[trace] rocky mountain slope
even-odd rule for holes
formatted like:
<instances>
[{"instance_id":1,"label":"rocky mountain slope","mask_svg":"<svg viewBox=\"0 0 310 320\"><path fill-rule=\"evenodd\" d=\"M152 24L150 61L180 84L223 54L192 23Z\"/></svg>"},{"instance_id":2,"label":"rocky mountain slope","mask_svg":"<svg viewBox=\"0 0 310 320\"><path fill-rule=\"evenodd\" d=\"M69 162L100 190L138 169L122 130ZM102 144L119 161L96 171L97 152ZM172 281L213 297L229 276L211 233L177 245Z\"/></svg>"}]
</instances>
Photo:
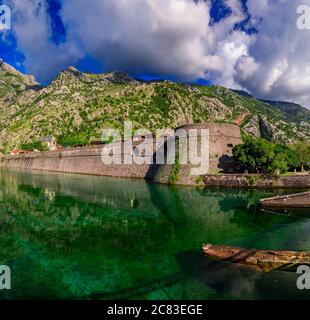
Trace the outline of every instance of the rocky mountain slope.
<instances>
[{"instance_id":1,"label":"rocky mountain slope","mask_svg":"<svg viewBox=\"0 0 310 320\"><path fill-rule=\"evenodd\" d=\"M60 73L56 79L49 85L45 87L40 86L32 76L24 75L2 61L0 65L0 149L6 152L19 147L21 143L39 140L44 136L51 135L55 136L61 144L69 141L79 143L86 143L92 140L100 139L102 129L109 127L121 128L124 120L132 120L137 128L147 128L153 131L159 128L174 128L180 125L199 122L215 122L236 123L240 125L244 134L250 134L256 136L261 136L273 141L291 143L301 140L310 141L309 111L305 109L305 119L288 116L291 110L282 109L249 96L249 97L222 87L179 84L166 81L158 82L146 82L138 81L121 72L117 72L102 74L89 74L83 73L72 67Z\"/></svg>"},{"instance_id":2,"label":"rocky mountain slope","mask_svg":"<svg viewBox=\"0 0 310 320\"><path fill-rule=\"evenodd\" d=\"M310 122L310 113L309 109L307 109L300 105L295 103L284 101L261 100L260 100L261 101L267 104L269 104L275 107L281 111L282 111L284 116L287 121L292 122L300 123L305 122ZM251 95L247 92L242 90L233 90L233 92L237 93L240 95L247 97L247 98L256 99L256 98Z\"/></svg>"},{"instance_id":3,"label":"rocky mountain slope","mask_svg":"<svg viewBox=\"0 0 310 320\"><path fill-rule=\"evenodd\" d=\"M264 100L264 102L272 105L284 112L286 119L289 121L300 123L305 122L310 122L310 114L309 110L297 104L289 102L277 101L272 101Z\"/></svg>"}]
</instances>

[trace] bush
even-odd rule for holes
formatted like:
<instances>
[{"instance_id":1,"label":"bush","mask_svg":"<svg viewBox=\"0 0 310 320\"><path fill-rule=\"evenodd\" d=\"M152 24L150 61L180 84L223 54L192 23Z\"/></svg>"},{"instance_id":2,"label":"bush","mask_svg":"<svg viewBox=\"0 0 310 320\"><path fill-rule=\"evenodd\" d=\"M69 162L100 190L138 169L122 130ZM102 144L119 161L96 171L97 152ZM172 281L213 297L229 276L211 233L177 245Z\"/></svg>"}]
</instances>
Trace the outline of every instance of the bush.
<instances>
[{"instance_id":1,"label":"bush","mask_svg":"<svg viewBox=\"0 0 310 320\"><path fill-rule=\"evenodd\" d=\"M284 161L285 161L287 165L287 170L293 170L299 167L299 159L297 154L293 147L290 147L286 145L280 144L276 144L274 150L276 155L281 155L285 158L281 160ZM277 161L281 161L278 157Z\"/></svg>"},{"instance_id":2,"label":"bush","mask_svg":"<svg viewBox=\"0 0 310 320\"><path fill-rule=\"evenodd\" d=\"M257 183L258 178L255 176L248 176L247 179L250 185L253 186Z\"/></svg>"},{"instance_id":3,"label":"bush","mask_svg":"<svg viewBox=\"0 0 310 320\"><path fill-rule=\"evenodd\" d=\"M274 158L274 150L273 145L269 142L263 139L259 139L247 138L244 144L242 145L235 146L233 150L234 157L242 167L250 172L254 173L258 173L267 172Z\"/></svg>"},{"instance_id":4,"label":"bush","mask_svg":"<svg viewBox=\"0 0 310 320\"><path fill-rule=\"evenodd\" d=\"M23 150L28 151L32 151L37 150L42 152L44 151L48 151L48 145L45 143L41 141L35 141L28 143L24 143L20 145L20 149Z\"/></svg>"},{"instance_id":5,"label":"bush","mask_svg":"<svg viewBox=\"0 0 310 320\"><path fill-rule=\"evenodd\" d=\"M175 185L179 179L180 167L180 163L179 154L176 155L176 160L171 173L169 177L169 184L171 185Z\"/></svg>"},{"instance_id":6,"label":"bush","mask_svg":"<svg viewBox=\"0 0 310 320\"><path fill-rule=\"evenodd\" d=\"M86 135L82 133L77 133L79 134L72 134L63 136L58 138L58 143L61 145L71 147L75 146L79 146L88 145L89 143L89 137Z\"/></svg>"},{"instance_id":7,"label":"bush","mask_svg":"<svg viewBox=\"0 0 310 320\"><path fill-rule=\"evenodd\" d=\"M262 138L256 139L248 137L243 145L236 146L233 150L234 157L235 159L243 169L247 170L252 173L274 173L278 174L285 173L289 170L293 170L298 168L301 161L295 148L281 144L274 144Z\"/></svg>"}]
</instances>

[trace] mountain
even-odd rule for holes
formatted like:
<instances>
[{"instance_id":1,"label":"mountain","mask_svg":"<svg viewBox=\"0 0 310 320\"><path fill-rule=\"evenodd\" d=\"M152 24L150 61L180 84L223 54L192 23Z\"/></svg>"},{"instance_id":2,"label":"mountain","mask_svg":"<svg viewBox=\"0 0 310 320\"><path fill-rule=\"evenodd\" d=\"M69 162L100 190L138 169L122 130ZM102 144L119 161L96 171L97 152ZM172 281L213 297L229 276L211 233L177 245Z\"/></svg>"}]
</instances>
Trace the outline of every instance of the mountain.
<instances>
[{"instance_id":1,"label":"mountain","mask_svg":"<svg viewBox=\"0 0 310 320\"><path fill-rule=\"evenodd\" d=\"M259 100L266 104L273 106L283 112L283 116L285 120L292 123L296 123L302 126L307 126L307 125L310 121L310 110L298 104L290 102L284 101L276 101L260 99ZM252 99L257 99L247 92L242 90L231 90L234 92L244 97L246 97Z\"/></svg>"},{"instance_id":2,"label":"mountain","mask_svg":"<svg viewBox=\"0 0 310 320\"><path fill-rule=\"evenodd\" d=\"M1 60L0 69L0 148L6 151L19 147L21 143L39 140L44 136L55 136L60 143L72 142L82 143L100 139L102 129L114 127L121 128L124 121L129 120L133 121L135 128L147 128L153 131L159 128L174 128L184 124L202 122L214 122L235 123L240 125L243 133L257 136L261 136L273 141L291 143L301 140L310 140L310 125L307 121L310 111L305 110L305 122L300 118L289 117L288 112L268 103L241 94L219 86L203 86L187 84L180 84L167 81L144 82L134 79L122 72L114 72L102 74L88 74L71 67L60 73L54 81L47 86L43 87L38 84L34 77L22 74Z\"/></svg>"},{"instance_id":3,"label":"mountain","mask_svg":"<svg viewBox=\"0 0 310 320\"><path fill-rule=\"evenodd\" d=\"M1 101L0 107L13 103L18 95L26 89L30 87L38 86L38 84L33 76L25 75L21 73L0 59L0 103Z\"/></svg>"},{"instance_id":4,"label":"mountain","mask_svg":"<svg viewBox=\"0 0 310 320\"><path fill-rule=\"evenodd\" d=\"M243 90L240 90L232 89L230 90L240 95L241 96L248 98L256 98L247 92Z\"/></svg>"},{"instance_id":5,"label":"mountain","mask_svg":"<svg viewBox=\"0 0 310 320\"><path fill-rule=\"evenodd\" d=\"M301 105L289 102L279 101L262 100L262 101L271 105L281 110L285 115L287 120L293 122L301 123L304 122L310 122L310 114L309 110L301 106Z\"/></svg>"}]
</instances>

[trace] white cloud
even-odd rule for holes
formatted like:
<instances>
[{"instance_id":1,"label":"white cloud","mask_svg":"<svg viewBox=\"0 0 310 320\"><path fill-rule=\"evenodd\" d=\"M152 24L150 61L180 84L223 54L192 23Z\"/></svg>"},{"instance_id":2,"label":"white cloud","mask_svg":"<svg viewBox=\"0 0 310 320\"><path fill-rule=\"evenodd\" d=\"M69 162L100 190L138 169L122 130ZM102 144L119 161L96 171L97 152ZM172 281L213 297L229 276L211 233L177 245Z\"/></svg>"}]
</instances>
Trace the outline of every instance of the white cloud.
<instances>
[{"instance_id":1,"label":"white cloud","mask_svg":"<svg viewBox=\"0 0 310 320\"><path fill-rule=\"evenodd\" d=\"M239 0L224 0L226 5L231 8L231 14L215 24L210 25L210 1L176 0L93 0L89 2L82 0L62 0L61 16L67 32L66 42L59 45L54 44L51 40L51 25L44 0L9 0L13 8L14 23L13 27L17 39L18 47L26 57L25 66L27 71L44 80L51 79L62 69L75 64L83 57L90 56L101 62L107 70L120 69L134 74L145 73L161 76L171 76L179 80L188 81L203 77L223 86L246 89L258 97L291 100L310 106L310 30L299 30L296 26L297 15L296 10L299 4L310 5L310 0L248 0L247 4L251 17L247 26L257 28L258 32L250 35L234 27L236 23L244 21L246 17Z\"/></svg>"},{"instance_id":2,"label":"white cloud","mask_svg":"<svg viewBox=\"0 0 310 320\"><path fill-rule=\"evenodd\" d=\"M25 57L24 65L27 72L34 74L38 78L43 81L48 81L55 77L58 72L69 65L75 63L79 56L79 51L75 45L68 43L57 45L51 40L52 33L48 14L47 14L45 1L35 0L9 0L7 2L12 9L13 23L12 25L13 31L17 40L17 49L21 51Z\"/></svg>"},{"instance_id":3,"label":"white cloud","mask_svg":"<svg viewBox=\"0 0 310 320\"><path fill-rule=\"evenodd\" d=\"M190 79L203 76L206 69L220 68L217 61L207 48L207 44L212 42L212 32L209 27L209 8L207 3L200 1L197 5L191 0L121 0L117 1L101 0L93 0L90 5L81 0L66 0L63 4L62 17L68 28L68 34L70 41L75 41L79 43L87 54L91 55L100 61L109 69L119 69L136 73L146 72L158 75L172 75L177 78Z\"/></svg>"},{"instance_id":4,"label":"white cloud","mask_svg":"<svg viewBox=\"0 0 310 320\"><path fill-rule=\"evenodd\" d=\"M78 43L84 52L91 55L104 64L107 69L119 69L137 74L143 72L159 76L172 76L180 80L194 80L198 78L206 78L222 84L230 86L234 85L233 74L234 66L239 57L247 53L247 47L251 39L243 32L234 30L234 25L244 19L244 14L239 0L226 0L226 5L231 7L233 13L217 24L210 26L210 1L178 0L122 0L118 1L100 0L93 0L90 5L86 5L84 0L67 0L63 3L62 16L63 20L66 24L70 41Z\"/></svg>"},{"instance_id":5,"label":"white cloud","mask_svg":"<svg viewBox=\"0 0 310 320\"><path fill-rule=\"evenodd\" d=\"M257 96L266 98L288 100L295 101L310 107L310 30L299 30L296 25L297 17L297 7L302 4L310 6L310 0L283 0L279 1L267 0L262 1L248 0L248 4L249 10L253 18L250 23L257 26L259 32L253 36L253 40L248 48L248 55L239 60L236 67L235 81Z\"/></svg>"}]
</instances>

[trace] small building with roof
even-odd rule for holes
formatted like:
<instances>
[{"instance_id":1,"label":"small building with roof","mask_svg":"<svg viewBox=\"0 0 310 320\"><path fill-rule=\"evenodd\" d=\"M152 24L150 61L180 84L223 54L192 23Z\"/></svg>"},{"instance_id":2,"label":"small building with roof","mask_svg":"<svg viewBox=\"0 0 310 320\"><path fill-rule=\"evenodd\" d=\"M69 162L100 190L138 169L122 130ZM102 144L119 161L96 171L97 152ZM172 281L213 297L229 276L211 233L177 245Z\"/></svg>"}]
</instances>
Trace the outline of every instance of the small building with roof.
<instances>
[{"instance_id":1,"label":"small building with roof","mask_svg":"<svg viewBox=\"0 0 310 320\"><path fill-rule=\"evenodd\" d=\"M51 136L47 136L42 138L42 142L46 143L48 147L48 148L50 151L54 151L57 150L57 141L55 137Z\"/></svg>"}]
</instances>

